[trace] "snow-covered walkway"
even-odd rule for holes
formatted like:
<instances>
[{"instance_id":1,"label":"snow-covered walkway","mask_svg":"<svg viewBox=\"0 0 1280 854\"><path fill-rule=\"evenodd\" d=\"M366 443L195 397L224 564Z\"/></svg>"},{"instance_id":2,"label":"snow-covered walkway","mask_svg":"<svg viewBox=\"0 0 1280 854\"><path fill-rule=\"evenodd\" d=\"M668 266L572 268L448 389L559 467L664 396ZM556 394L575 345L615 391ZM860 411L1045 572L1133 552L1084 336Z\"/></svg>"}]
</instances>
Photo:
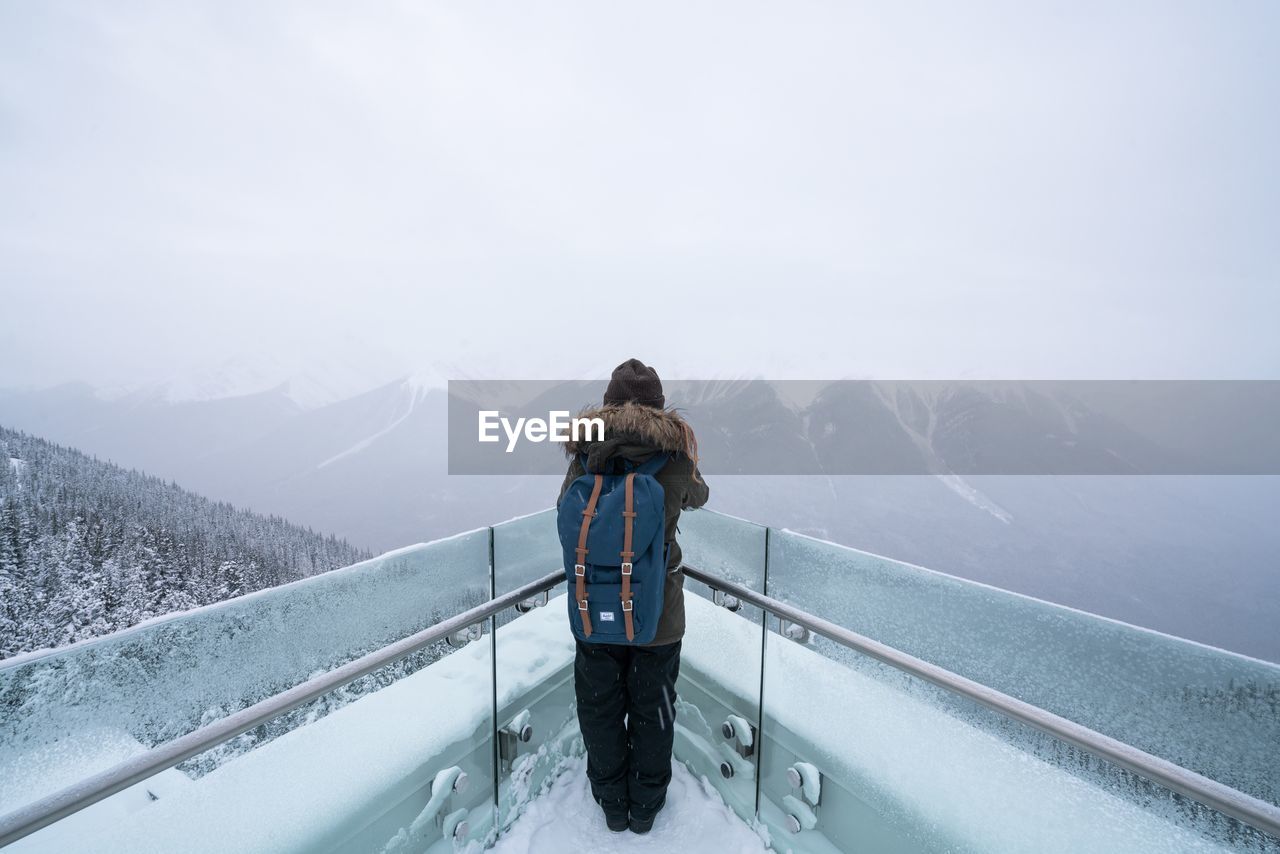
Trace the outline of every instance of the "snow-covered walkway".
<instances>
[{"instance_id":1,"label":"snow-covered walkway","mask_svg":"<svg viewBox=\"0 0 1280 854\"><path fill-rule=\"evenodd\" d=\"M603 814L591 796L585 772L585 757L576 757L543 795L532 801L521 816L490 850L499 854L562 854L567 851L582 851L603 854L637 852L705 854L749 854L770 851L759 836L726 806L715 788L692 775L682 763L675 761L666 804L649 834L613 833L606 827Z\"/></svg>"}]
</instances>

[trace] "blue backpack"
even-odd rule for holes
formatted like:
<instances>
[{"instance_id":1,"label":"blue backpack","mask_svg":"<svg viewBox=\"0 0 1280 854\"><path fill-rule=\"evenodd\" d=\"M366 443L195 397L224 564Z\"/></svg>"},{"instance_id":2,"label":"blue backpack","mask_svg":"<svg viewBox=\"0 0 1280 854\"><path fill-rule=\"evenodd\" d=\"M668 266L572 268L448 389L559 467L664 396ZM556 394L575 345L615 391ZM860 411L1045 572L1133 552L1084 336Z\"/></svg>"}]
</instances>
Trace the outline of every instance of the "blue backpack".
<instances>
[{"instance_id":1,"label":"blue backpack","mask_svg":"<svg viewBox=\"0 0 1280 854\"><path fill-rule=\"evenodd\" d=\"M653 641L663 609L666 568L664 489L654 476L670 457L661 452L640 465L626 460L624 474L583 474L572 483L559 503L557 522L570 594L568 602L570 624L575 636L584 642L614 644L645 644Z\"/></svg>"}]
</instances>

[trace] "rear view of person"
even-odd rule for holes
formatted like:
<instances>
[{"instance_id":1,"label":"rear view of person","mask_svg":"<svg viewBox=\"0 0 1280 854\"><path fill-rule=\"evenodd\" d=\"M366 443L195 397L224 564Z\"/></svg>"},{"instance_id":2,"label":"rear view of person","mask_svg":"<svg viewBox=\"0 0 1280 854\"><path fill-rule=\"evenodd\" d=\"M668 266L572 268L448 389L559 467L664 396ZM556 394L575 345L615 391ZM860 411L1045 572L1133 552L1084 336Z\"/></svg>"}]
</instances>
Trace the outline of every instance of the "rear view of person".
<instances>
[{"instance_id":1,"label":"rear view of person","mask_svg":"<svg viewBox=\"0 0 1280 854\"><path fill-rule=\"evenodd\" d=\"M584 546L603 477L636 473L651 474L661 488L665 560L661 613L650 641L627 643L592 640L589 618L580 624L588 639L576 636L575 685L578 718L587 753L587 773L593 795L612 831L648 832L664 804L671 775L677 681L685 623L681 550L675 536L681 510L702 507L710 493L697 468L697 443L691 427L676 413L666 409L663 388L655 370L632 358L614 370L601 406L580 413L585 418L599 418L605 423L604 437L568 443L565 449L571 460L557 505L564 501L571 487L585 475L598 485L586 509L579 546ZM624 549L631 550L633 476L627 479L627 537ZM625 613L628 640L632 637L631 614Z\"/></svg>"}]
</instances>

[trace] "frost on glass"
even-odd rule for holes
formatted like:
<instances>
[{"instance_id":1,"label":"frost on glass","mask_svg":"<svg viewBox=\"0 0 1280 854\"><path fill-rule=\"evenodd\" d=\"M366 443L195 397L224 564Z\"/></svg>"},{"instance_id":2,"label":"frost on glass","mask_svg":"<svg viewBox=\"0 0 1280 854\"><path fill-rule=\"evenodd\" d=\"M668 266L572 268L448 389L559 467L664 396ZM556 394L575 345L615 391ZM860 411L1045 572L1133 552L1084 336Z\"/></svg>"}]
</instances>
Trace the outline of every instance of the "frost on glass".
<instances>
[{"instance_id":1,"label":"frost on glass","mask_svg":"<svg viewBox=\"0 0 1280 854\"><path fill-rule=\"evenodd\" d=\"M1051 711L1264 800L1280 801L1280 667L1275 665L788 532L771 532L768 591L771 595L896 648ZM821 639L814 644L828 656L864 670L872 666L858 654ZM1038 750L1074 767L1087 769L1090 761L1047 741Z\"/></svg>"},{"instance_id":2,"label":"frost on glass","mask_svg":"<svg viewBox=\"0 0 1280 854\"><path fill-rule=\"evenodd\" d=\"M763 591L766 532L765 526L716 512L700 509L682 512L678 526L678 537L685 562L701 570L737 583L757 591Z\"/></svg>"},{"instance_id":3,"label":"frost on glass","mask_svg":"<svg viewBox=\"0 0 1280 854\"><path fill-rule=\"evenodd\" d=\"M0 664L0 813L77 781L141 751L181 735L489 599L487 528L428 544L418 545L304 580L143 624L116 634L49 653L26 655ZM196 776L265 737L277 735L321 712L313 707L183 765L185 771ZM399 677L448 652L443 645L364 679L329 698L338 703Z\"/></svg>"},{"instance_id":4,"label":"frost on glass","mask_svg":"<svg viewBox=\"0 0 1280 854\"><path fill-rule=\"evenodd\" d=\"M738 583L754 591L763 593L765 588L767 530L764 526L731 516L703 509L682 513L678 527L678 538L685 563L716 576ZM699 582L685 578L686 593L712 598L711 590ZM761 619L761 611L752 605L734 603L739 613L758 623ZM755 658L758 673L759 654Z\"/></svg>"},{"instance_id":5,"label":"frost on glass","mask_svg":"<svg viewBox=\"0 0 1280 854\"><path fill-rule=\"evenodd\" d=\"M495 595L500 595L540 578L551 572L563 569L561 548L558 537L555 508L501 523L493 527Z\"/></svg>"}]
</instances>

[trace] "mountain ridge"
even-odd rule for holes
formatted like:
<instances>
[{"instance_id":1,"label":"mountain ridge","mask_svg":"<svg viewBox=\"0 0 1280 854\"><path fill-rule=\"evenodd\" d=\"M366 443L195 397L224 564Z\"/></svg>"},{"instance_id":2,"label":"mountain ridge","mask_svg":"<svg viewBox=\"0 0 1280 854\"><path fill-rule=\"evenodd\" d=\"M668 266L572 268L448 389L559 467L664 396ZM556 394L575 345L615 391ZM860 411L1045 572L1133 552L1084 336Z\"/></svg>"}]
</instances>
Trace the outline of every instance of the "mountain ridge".
<instances>
[{"instance_id":1,"label":"mountain ridge","mask_svg":"<svg viewBox=\"0 0 1280 854\"><path fill-rule=\"evenodd\" d=\"M173 611L182 611L313 575L366 558L369 554L342 541L274 516L262 516L195 494L163 479L108 463L76 450L0 426L0 500L0 659L100 636Z\"/></svg>"}]
</instances>

